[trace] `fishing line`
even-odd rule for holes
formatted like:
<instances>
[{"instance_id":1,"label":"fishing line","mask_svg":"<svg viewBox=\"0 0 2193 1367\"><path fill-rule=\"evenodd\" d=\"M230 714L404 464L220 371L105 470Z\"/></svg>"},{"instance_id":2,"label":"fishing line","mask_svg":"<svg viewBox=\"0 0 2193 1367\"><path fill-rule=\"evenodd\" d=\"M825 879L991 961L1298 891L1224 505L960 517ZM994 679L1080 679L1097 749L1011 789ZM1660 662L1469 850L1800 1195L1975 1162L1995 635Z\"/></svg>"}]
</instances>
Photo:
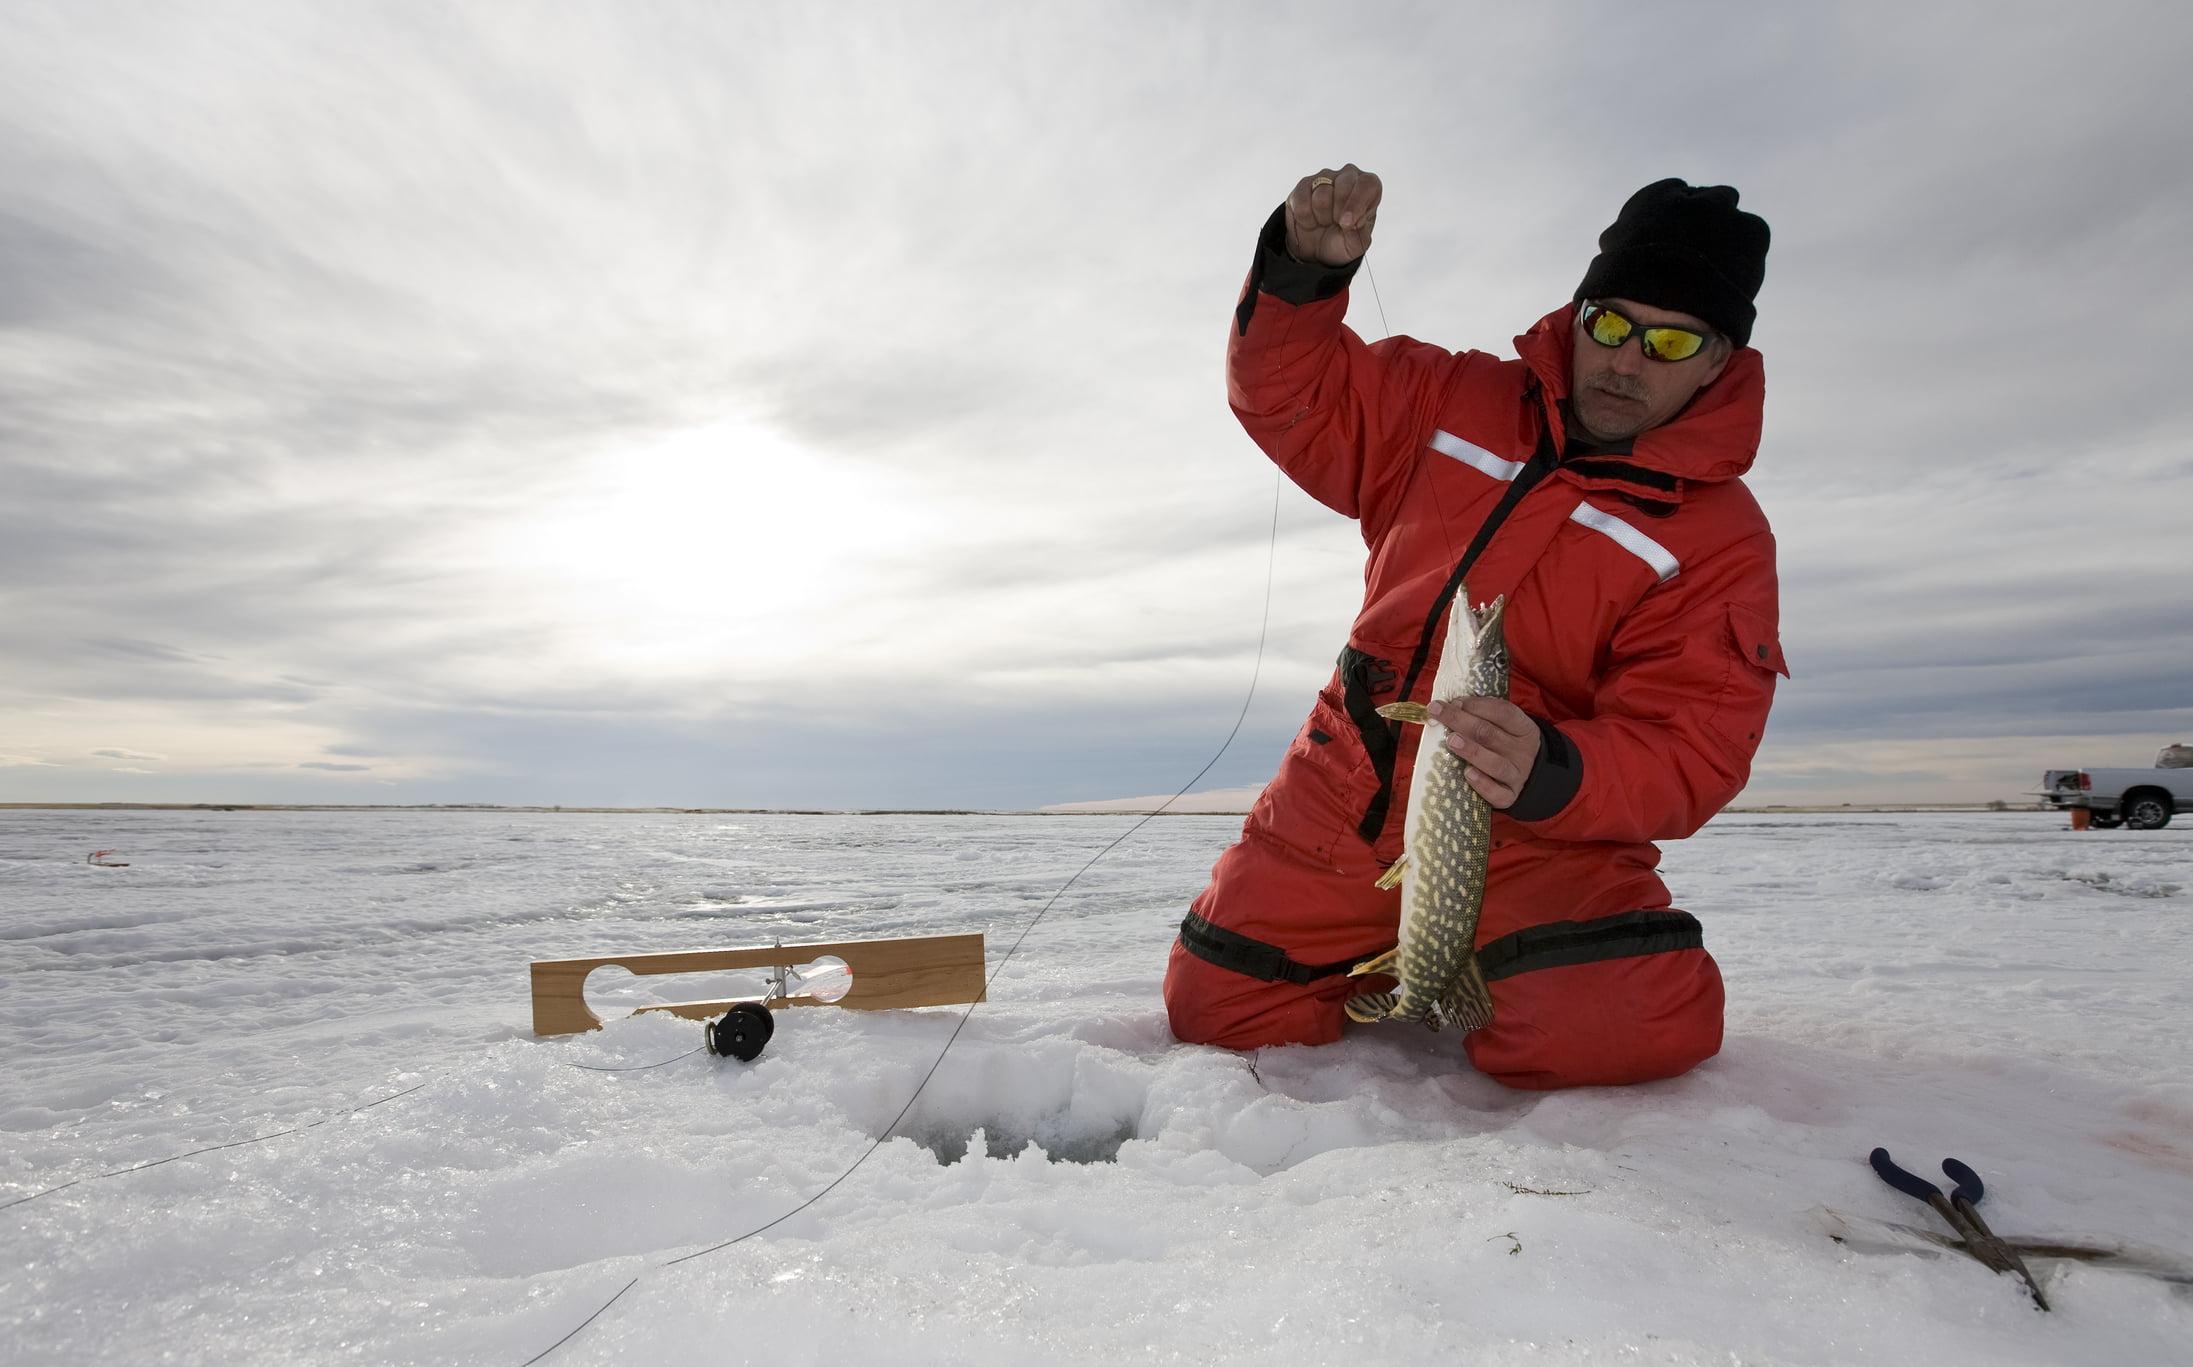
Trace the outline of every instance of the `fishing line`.
<instances>
[{"instance_id":1,"label":"fishing line","mask_svg":"<svg viewBox=\"0 0 2193 1367\"><path fill-rule=\"evenodd\" d=\"M344 1116L361 1112L412 1094L438 1080L438 1073L413 1086L370 1102L332 1112L318 1120L258 1136L189 1150L146 1162L84 1176L41 1190L0 1202L0 1210L6 1210L84 1183L130 1174L202 1154L248 1146L304 1132ZM589 1071L622 1072L663 1066L701 1051L702 1047L656 1063L630 1066L600 1066L561 1061L564 1066ZM471 1050L462 1050L439 1056L430 1065L443 1063Z\"/></svg>"},{"instance_id":2,"label":"fishing line","mask_svg":"<svg viewBox=\"0 0 2193 1367\"><path fill-rule=\"evenodd\" d=\"M664 1066L703 1051L708 1046L704 1044L672 1057L648 1064L616 1066L588 1065L567 1062L567 1066L586 1071L614 1072L639 1071Z\"/></svg>"},{"instance_id":3,"label":"fishing line","mask_svg":"<svg viewBox=\"0 0 2193 1367\"><path fill-rule=\"evenodd\" d=\"M255 1144L316 1128L342 1116L360 1112L413 1093L430 1084L434 1079L429 1079L404 1090L365 1104L332 1113L317 1121L261 1136L209 1146L131 1166L87 1176L1 1203L1 1211L83 1183L145 1170L188 1157Z\"/></svg>"},{"instance_id":4,"label":"fishing line","mask_svg":"<svg viewBox=\"0 0 2193 1367\"><path fill-rule=\"evenodd\" d=\"M1363 261L1363 272L1371 286L1383 333L1387 337L1392 336L1392 330L1386 318L1374 275L1366 257Z\"/></svg>"},{"instance_id":5,"label":"fishing line","mask_svg":"<svg viewBox=\"0 0 2193 1367\"><path fill-rule=\"evenodd\" d=\"M1447 515L1439 495L1437 480L1428 480L1423 482L1438 514L1437 520L1447 547L1450 560L1458 558L1460 553L1454 542L1452 521ZM1392 329L1386 317L1374 275L1366 256L1362 264L1363 273L1371 287L1385 336L1392 337ZM1414 487L1426 466L1419 461L1410 473L1410 487Z\"/></svg>"}]
</instances>

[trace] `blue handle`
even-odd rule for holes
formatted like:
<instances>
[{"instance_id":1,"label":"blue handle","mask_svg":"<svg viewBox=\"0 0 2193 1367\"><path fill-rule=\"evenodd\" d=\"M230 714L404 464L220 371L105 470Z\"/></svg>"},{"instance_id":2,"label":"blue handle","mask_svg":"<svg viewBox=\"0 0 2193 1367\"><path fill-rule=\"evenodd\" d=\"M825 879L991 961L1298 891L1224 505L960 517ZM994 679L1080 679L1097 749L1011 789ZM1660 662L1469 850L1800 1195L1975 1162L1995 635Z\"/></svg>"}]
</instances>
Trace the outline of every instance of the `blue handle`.
<instances>
[{"instance_id":1,"label":"blue handle","mask_svg":"<svg viewBox=\"0 0 2193 1367\"><path fill-rule=\"evenodd\" d=\"M1872 1151L1869 1160L1873 1168L1882 1180L1903 1193L1923 1201L1940 1199L1942 1194L1939 1188L1927 1180L1905 1170L1894 1163L1885 1148L1878 1147Z\"/></svg>"},{"instance_id":2,"label":"blue handle","mask_svg":"<svg viewBox=\"0 0 2193 1367\"><path fill-rule=\"evenodd\" d=\"M1975 1205L1983 1198L1985 1190L1983 1182L1975 1171L1959 1159L1947 1157L1942 1164L1944 1172L1956 1185L1954 1196Z\"/></svg>"}]
</instances>

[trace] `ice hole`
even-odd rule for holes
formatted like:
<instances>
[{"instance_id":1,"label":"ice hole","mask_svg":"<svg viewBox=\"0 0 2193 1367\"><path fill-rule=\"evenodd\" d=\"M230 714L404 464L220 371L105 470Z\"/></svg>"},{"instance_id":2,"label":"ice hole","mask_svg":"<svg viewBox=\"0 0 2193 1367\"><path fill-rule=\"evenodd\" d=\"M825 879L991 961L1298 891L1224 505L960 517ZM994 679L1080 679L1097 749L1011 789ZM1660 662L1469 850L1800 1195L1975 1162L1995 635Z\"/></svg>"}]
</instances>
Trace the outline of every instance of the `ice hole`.
<instances>
[{"instance_id":1,"label":"ice hole","mask_svg":"<svg viewBox=\"0 0 2193 1367\"><path fill-rule=\"evenodd\" d=\"M1140 1137L1133 1122L1103 1124L1093 1129L1074 1125L1068 1116L1043 1117L1032 1128L1024 1121L996 1118L975 1121L909 1120L893 1133L910 1139L932 1153L941 1165L957 1164L974 1152L979 1156L1008 1159L1033 1146L1052 1163L1095 1164L1115 1162L1126 1141Z\"/></svg>"}]
</instances>

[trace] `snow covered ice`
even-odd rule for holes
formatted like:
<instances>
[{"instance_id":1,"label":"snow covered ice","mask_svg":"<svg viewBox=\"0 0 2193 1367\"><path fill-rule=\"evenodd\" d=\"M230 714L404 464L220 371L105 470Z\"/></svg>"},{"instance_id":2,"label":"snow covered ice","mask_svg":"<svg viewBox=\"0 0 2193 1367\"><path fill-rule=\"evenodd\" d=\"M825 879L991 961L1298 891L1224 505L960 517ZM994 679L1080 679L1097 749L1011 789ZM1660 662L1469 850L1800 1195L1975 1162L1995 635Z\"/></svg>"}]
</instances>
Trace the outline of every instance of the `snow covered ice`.
<instances>
[{"instance_id":1,"label":"snow covered ice","mask_svg":"<svg viewBox=\"0 0 2193 1367\"><path fill-rule=\"evenodd\" d=\"M539 958L982 929L993 968L1046 899L1132 818L0 811L0 1206L0 1306L0 1361L526 1363L638 1280L547 1362L2156 1363L2193 1361L2193 1292L2138 1273L2038 1260L2055 1314L1970 1259L1830 1240L1819 1209L1931 1227L1934 1216L1875 1180L1864 1160L1877 1143L1928 1176L1954 1154L1988 1179L1984 1214L2005 1238L2090 1238L2193 1257L2193 829L2070 833L2061 814L1726 815L1665 858L1678 904L1698 913L1730 987L1725 1052L1688 1077L1638 1088L1514 1093L1473 1073L1450 1035L1368 1026L1333 1047L1236 1055L1172 1042L1157 991L1173 928L1239 818L1170 816L1147 824L1061 896L997 978L899 1131L822 1200L752 1238L673 1264L783 1216L835 1180L883 1135L959 1021L960 1011L784 1010L766 1053L748 1066L698 1053L643 1072L578 1070L665 1060L700 1045L700 1025L656 1013L560 1040L530 1035L526 962ZM758 992L757 973L650 979L599 971L588 998L608 1018L645 1001ZM110 847L127 870L83 862Z\"/></svg>"}]
</instances>

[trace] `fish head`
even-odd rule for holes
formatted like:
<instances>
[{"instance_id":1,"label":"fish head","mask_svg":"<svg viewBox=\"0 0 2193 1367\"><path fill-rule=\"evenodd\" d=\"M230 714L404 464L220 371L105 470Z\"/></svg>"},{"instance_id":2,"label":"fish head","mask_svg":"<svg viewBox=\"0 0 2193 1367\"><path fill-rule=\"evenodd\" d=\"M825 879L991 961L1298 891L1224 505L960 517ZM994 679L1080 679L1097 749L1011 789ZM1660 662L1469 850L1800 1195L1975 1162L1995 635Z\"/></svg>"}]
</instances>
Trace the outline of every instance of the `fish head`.
<instances>
[{"instance_id":1,"label":"fish head","mask_svg":"<svg viewBox=\"0 0 2193 1367\"><path fill-rule=\"evenodd\" d=\"M1499 646L1504 643L1503 621L1505 606L1505 595L1498 595L1488 604L1476 609L1464 609L1474 651L1483 651L1488 645ZM1467 601L1458 595L1458 601Z\"/></svg>"},{"instance_id":2,"label":"fish head","mask_svg":"<svg viewBox=\"0 0 2193 1367\"><path fill-rule=\"evenodd\" d=\"M1509 671L1509 659L1504 628L1505 596L1495 596L1491 603L1473 615L1472 671L1474 692L1506 696Z\"/></svg>"},{"instance_id":3,"label":"fish head","mask_svg":"<svg viewBox=\"0 0 2193 1367\"><path fill-rule=\"evenodd\" d=\"M1466 583L1458 591L1452 608L1447 636L1433 692L1439 698L1489 694L1505 696L1509 662L1504 630L1505 595L1500 595L1481 607L1472 607Z\"/></svg>"}]
</instances>

